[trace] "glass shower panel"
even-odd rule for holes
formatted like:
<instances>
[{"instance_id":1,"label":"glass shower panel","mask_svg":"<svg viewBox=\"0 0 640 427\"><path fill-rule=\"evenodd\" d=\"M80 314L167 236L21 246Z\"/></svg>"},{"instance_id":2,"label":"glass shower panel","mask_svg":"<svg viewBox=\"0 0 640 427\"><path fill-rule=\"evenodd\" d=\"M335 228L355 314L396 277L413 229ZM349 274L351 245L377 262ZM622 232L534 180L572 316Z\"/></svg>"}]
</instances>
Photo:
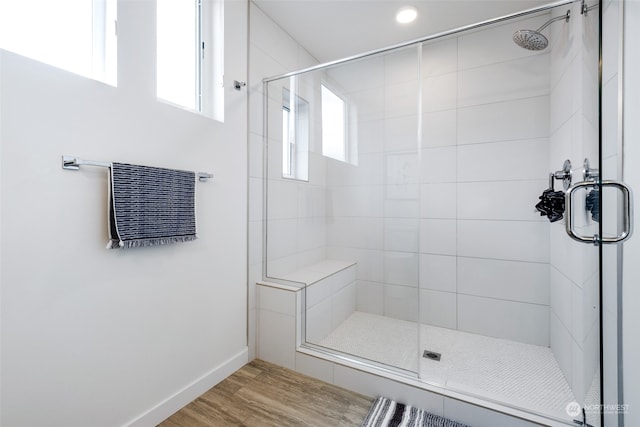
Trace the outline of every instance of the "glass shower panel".
<instances>
[{"instance_id":1,"label":"glass shower panel","mask_svg":"<svg viewBox=\"0 0 640 427\"><path fill-rule=\"evenodd\" d=\"M450 340L458 324L457 263L457 180L458 158L457 154L458 118L457 102L458 84L458 37L451 37L421 44L421 68L420 79L422 108L421 117L421 129L419 191L419 274L420 328L419 345L420 375L423 381L442 388L446 385L451 362Z\"/></svg>"},{"instance_id":2,"label":"glass shower panel","mask_svg":"<svg viewBox=\"0 0 640 427\"><path fill-rule=\"evenodd\" d=\"M419 273L420 255L419 251L420 233L419 210L420 182L420 128L422 103L421 96L420 61L421 51L418 45L390 52L384 55L384 117L381 123L383 139L378 152L373 152L369 155L381 162L382 180L381 221L376 226L382 226L381 254L382 260L381 276L373 278L373 283L366 283L363 294L371 295L372 288L381 293L381 307L371 313L386 331L384 339L394 343L381 352L395 365L414 372L419 370L419 322L420 316Z\"/></svg>"},{"instance_id":3,"label":"glass shower panel","mask_svg":"<svg viewBox=\"0 0 640 427\"><path fill-rule=\"evenodd\" d=\"M572 162L573 182L582 181L583 159L589 157L597 169L598 155L598 10L582 16L579 3L457 34L452 37L423 43L421 67L422 91L422 143L420 161L420 377L424 382L536 412L568 423L580 418L567 411L567 405L577 401L581 408L599 399L594 394L599 386L598 293L598 248L573 241L566 235L564 220L552 222L533 208L549 185L548 173L560 170L567 159ZM514 43L511 36L518 30L539 28L556 17L545 36L550 42L545 50L526 50ZM588 191L577 192L575 221L583 234L597 234L598 225L587 208ZM563 191L562 181L555 181L555 191Z\"/></svg>"},{"instance_id":4,"label":"glass shower panel","mask_svg":"<svg viewBox=\"0 0 640 427\"><path fill-rule=\"evenodd\" d=\"M266 249L266 273L267 277L297 280L287 276L298 270L307 262L322 258L324 247L324 230L323 205L319 204L316 210L311 208L314 202L324 202L317 196L322 194L324 186L323 174L310 174L310 164L313 160L313 133L315 129L313 121L316 100L313 85L308 76L296 76L271 82L266 89L267 112L265 118L267 129L267 178L265 183Z\"/></svg>"},{"instance_id":5,"label":"glass shower panel","mask_svg":"<svg viewBox=\"0 0 640 427\"><path fill-rule=\"evenodd\" d=\"M416 375L418 366L419 260L419 148L418 129L420 105L419 48L413 47L268 82L267 142L268 146L268 178L266 182L267 277L305 283L305 344L344 353Z\"/></svg>"}]
</instances>

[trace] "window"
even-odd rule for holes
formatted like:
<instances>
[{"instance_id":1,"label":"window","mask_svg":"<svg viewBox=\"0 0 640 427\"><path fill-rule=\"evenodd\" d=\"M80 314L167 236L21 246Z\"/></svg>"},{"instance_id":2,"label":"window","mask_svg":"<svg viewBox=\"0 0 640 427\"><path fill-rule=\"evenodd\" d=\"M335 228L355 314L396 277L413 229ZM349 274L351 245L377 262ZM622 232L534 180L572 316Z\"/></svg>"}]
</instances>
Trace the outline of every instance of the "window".
<instances>
[{"instance_id":1,"label":"window","mask_svg":"<svg viewBox=\"0 0 640 427\"><path fill-rule=\"evenodd\" d=\"M293 94L293 92L285 88L283 92L282 123L282 177L301 180L308 180L309 138L310 128L309 105L307 101ZM292 87L295 88L295 78L292 78Z\"/></svg>"},{"instance_id":2,"label":"window","mask_svg":"<svg viewBox=\"0 0 640 427\"><path fill-rule=\"evenodd\" d=\"M116 34L117 0L67 0L63 1L41 0L1 0L0 5L0 48L14 52L65 70L113 85L117 85L117 38Z\"/></svg>"},{"instance_id":3,"label":"window","mask_svg":"<svg viewBox=\"0 0 640 427\"><path fill-rule=\"evenodd\" d=\"M199 75L198 60L200 56L198 46L199 37L198 12L199 5L194 1L179 2L172 0L157 0L157 96L161 98L191 109L199 109Z\"/></svg>"},{"instance_id":4,"label":"window","mask_svg":"<svg viewBox=\"0 0 640 427\"><path fill-rule=\"evenodd\" d=\"M324 85L321 85L322 113L322 151L323 155L343 162L347 162L346 104L345 100Z\"/></svg>"},{"instance_id":5,"label":"window","mask_svg":"<svg viewBox=\"0 0 640 427\"><path fill-rule=\"evenodd\" d=\"M223 0L157 0L157 97L180 106L203 113L220 121L224 120L224 102L222 82L223 70Z\"/></svg>"}]
</instances>

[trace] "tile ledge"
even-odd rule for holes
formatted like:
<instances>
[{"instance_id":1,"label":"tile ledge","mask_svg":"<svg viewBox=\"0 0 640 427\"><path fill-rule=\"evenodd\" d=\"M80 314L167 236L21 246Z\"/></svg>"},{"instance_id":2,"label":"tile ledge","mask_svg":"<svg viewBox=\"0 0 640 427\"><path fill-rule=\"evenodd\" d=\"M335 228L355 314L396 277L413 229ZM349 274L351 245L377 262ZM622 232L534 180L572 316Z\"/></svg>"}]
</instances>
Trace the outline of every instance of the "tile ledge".
<instances>
[{"instance_id":1,"label":"tile ledge","mask_svg":"<svg viewBox=\"0 0 640 427\"><path fill-rule=\"evenodd\" d=\"M356 262L325 259L314 264L307 266L295 271L285 274L278 278L272 277L271 280L280 280L288 282L290 284L281 284L276 282L272 282L274 287L279 287L284 286L283 289L290 287L297 287L297 289L313 284L340 272L358 265Z\"/></svg>"},{"instance_id":2,"label":"tile ledge","mask_svg":"<svg viewBox=\"0 0 640 427\"><path fill-rule=\"evenodd\" d=\"M283 284L284 283L279 283L267 281L258 281L255 285L274 288L287 291L296 292L303 288L306 285L302 283L299 283L300 286Z\"/></svg>"}]
</instances>

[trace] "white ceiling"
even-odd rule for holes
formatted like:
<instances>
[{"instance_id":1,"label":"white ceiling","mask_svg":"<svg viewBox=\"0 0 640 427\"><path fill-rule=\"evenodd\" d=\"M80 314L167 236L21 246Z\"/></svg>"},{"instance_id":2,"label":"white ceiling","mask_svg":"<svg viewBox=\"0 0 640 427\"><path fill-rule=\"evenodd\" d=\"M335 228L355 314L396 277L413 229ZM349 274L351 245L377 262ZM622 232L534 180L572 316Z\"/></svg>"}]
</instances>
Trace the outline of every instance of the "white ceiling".
<instances>
[{"instance_id":1,"label":"white ceiling","mask_svg":"<svg viewBox=\"0 0 640 427\"><path fill-rule=\"evenodd\" d=\"M321 62L326 62L420 38L435 33L482 21L548 3L550 0L253 0L257 6L277 23ZM412 23L402 25L395 22L395 15L398 9L409 4L418 8L418 19Z\"/></svg>"}]
</instances>

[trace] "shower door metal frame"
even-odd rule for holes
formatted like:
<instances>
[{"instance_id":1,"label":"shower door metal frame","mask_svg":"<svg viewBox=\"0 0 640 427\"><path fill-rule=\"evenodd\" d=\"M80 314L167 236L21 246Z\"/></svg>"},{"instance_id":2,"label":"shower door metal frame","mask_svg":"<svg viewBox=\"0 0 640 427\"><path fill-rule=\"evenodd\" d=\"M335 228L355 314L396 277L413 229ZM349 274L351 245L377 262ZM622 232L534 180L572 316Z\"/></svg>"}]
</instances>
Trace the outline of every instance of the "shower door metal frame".
<instances>
[{"instance_id":1,"label":"shower door metal frame","mask_svg":"<svg viewBox=\"0 0 640 427\"><path fill-rule=\"evenodd\" d=\"M583 0L562 0L506 15L453 29L440 32L431 35L401 43L336 60L323 63L302 69L270 77L264 78L262 83L265 85L273 81L298 75L326 68L348 62L391 51L417 44L455 35L467 31L474 30L489 26L503 22L541 12L549 11L557 7L576 3Z\"/></svg>"}]
</instances>

